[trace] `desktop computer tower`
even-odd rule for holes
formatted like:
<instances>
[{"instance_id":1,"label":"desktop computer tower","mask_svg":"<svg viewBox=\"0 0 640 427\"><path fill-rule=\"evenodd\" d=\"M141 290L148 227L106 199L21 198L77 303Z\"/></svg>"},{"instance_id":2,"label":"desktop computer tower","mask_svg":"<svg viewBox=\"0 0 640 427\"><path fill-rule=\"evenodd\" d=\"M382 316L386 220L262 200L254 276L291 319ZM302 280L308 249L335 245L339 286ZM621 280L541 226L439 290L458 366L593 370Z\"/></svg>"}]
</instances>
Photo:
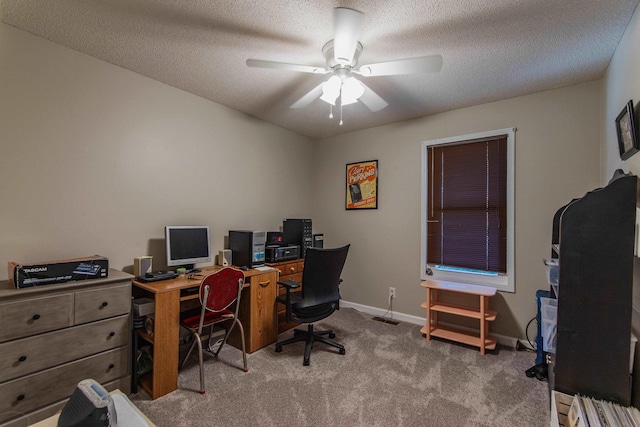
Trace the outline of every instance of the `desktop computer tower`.
<instances>
[{"instance_id":1,"label":"desktop computer tower","mask_svg":"<svg viewBox=\"0 0 640 427\"><path fill-rule=\"evenodd\" d=\"M306 251L306 249L313 246L312 227L312 223L311 219L284 219L283 224L283 229L284 239L287 244L300 246L300 257L304 258Z\"/></svg>"},{"instance_id":2,"label":"desktop computer tower","mask_svg":"<svg viewBox=\"0 0 640 427\"><path fill-rule=\"evenodd\" d=\"M265 250L266 232L260 231L233 230L229 232L229 248L232 253L232 260L234 265L241 267L245 266L250 268L258 266L264 265L265 261Z\"/></svg>"}]
</instances>

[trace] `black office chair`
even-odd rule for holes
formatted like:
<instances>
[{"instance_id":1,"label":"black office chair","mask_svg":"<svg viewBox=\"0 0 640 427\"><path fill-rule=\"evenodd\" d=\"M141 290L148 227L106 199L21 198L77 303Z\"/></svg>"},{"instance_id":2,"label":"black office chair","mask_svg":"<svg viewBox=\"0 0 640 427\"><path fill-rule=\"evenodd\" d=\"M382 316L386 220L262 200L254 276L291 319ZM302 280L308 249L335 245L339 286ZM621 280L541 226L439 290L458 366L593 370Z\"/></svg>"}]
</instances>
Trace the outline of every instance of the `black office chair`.
<instances>
[{"instance_id":1,"label":"black office chair","mask_svg":"<svg viewBox=\"0 0 640 427\"><path fill-rule=\"evenodd\" d=\"M291 292L301 285L291 280L277 282L285 287L287 294L278 296L276 300L286 306L286 319L288 323L292 321L309 324L307 330L294 329L294 337L276 343L275 352L281 352L284 345L300 341L306 341L303 365L308 366L310 362L310 354L314 342L319 341L339 349L339 354L345 355L344 346L324 337L335 338L333 330L314 331L313 323L326 318L339 308L339 284L342 280L340 276L349 250L349 245L340 248L330 249L310 248L306 250L301 292Z\"/></svg>"}]
</instances>

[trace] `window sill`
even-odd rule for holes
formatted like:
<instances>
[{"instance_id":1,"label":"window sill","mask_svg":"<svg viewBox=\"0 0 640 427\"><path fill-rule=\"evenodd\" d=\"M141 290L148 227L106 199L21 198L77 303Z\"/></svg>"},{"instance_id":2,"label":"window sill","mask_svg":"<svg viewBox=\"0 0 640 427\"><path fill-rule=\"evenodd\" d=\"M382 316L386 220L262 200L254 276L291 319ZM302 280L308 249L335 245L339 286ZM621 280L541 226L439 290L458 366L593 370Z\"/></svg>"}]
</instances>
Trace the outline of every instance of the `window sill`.
<instances>
[{"instance_id":1,"label":"window sill","mask_svg":"<svg viewBox=\"0 0 640 427\"><path fill-rule=\"evenodd\" d=\"M497 289L499 291L510 292L514 292L513 284L508 275L489 276L487 275L459 272L437 270L432 268L433 275L422 274L421 280L439 280L443 281L464 283L490 287Z\"/></svg>"}]
</instances>

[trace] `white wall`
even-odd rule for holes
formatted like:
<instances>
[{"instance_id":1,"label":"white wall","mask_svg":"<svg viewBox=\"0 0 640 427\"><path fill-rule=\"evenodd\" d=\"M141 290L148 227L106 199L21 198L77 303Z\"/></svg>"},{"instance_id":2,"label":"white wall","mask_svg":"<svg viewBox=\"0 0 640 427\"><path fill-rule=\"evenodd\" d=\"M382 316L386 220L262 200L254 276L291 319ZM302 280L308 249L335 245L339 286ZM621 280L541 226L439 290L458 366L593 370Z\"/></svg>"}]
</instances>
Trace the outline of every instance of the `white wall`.
<instances>
[{"instance_id":1,"label":"white wall","mask_svg":"<svg viewBox=\"0 0 640 427\"><path fill-rule=\"evenodd\" d=\"M535 291L549 288L542 259L549 256L553 216L557 209L575 197L579 197L599 184L599 153L601 82L583 84L458 110L436 115L325 139L314 145L315 169L314 227L331 231L325 239L329 245L352 243L344 275L343 298L348 301L386 309L389 285L397 288L394 311L424 318L426 313L419 306L425 299L426 291L420 285L420 145L422 141L516 126L516 175L515 190L516 218L515 293L501 293L491 302L499 313L492 331L508 336L524 338L524 328L536 312ZM365 211L344 211L345 165L352 162L379 159L379 209ZM536 336L533 328L531 338Z\"/></svg>"},{"instance_id":2,"label":"white wall","mask_svg":"<svg viewBox=\"0 0 640 427\"><path fill-rule=\"evenodd\" d=\"M631 172L640 176L640 154L635 155L625 161L620 160L615 123L615 119L625 106L629 100L633 100L636 107L636 118L640 119L638 105L640 105L640 56L639 52L640 40L640 9L637 8L612 58L604 78L604 101L603 105L604 117L602 153L602 170L601 181L603 185L609 180L616 169L622 169L626 172Z\"/></svg>"},{"instance_id":3,"label":"white wall","mask_svg":"<svg viewBox=\"0 0 640 427\"><path fill-rule=\"evenodd\" d=\"M0 266L10 261L28 262L60 259L98 254L108 257L113 268L122 269L132 264L135 256L150 254L156 256L156 267L164 263L163 230L164 225L210 225L212 235L212 249L215 254L222 248L229 229L278 230L284 217L309 217L312 209L312 141L307 138L142 76L42 39L4 24L0 24L0 197ZM1 268L0 279L7 279L7 269ZM286 170L277 166L287 164Z\"/></svg>"}]
</instances>

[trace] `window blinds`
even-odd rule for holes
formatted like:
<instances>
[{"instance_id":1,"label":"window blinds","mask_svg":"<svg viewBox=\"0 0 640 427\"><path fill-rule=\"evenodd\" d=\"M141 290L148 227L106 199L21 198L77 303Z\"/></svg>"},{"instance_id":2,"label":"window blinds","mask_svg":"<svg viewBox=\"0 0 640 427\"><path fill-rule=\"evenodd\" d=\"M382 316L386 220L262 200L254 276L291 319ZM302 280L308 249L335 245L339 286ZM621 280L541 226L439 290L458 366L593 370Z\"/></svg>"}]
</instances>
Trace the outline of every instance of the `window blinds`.
<instances>
[{"instance_id":1,"label":"window blinds","mask_svg":"<svg viewBox=\"0 0 640 427\"><path fill-rule=\"evenodd\" d=\"M507 205L506 200L507 166L507 135L493 137L428 147L428 167L427 260L428 264L479 270L497 273L506 273Z\"/></svg>"}]
</instances>

